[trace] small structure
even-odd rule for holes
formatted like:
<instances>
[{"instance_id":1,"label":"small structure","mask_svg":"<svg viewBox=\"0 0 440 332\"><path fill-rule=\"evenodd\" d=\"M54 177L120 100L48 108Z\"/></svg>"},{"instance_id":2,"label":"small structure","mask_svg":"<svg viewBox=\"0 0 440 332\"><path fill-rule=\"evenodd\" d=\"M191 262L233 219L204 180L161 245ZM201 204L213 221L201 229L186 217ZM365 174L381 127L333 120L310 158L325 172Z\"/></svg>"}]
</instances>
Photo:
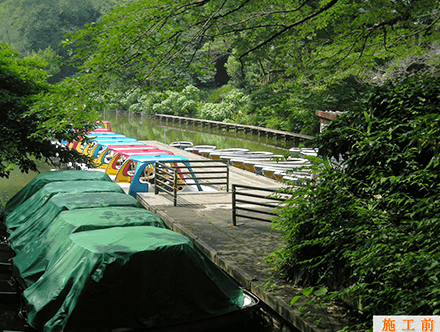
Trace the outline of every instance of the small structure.
<instances>
[{"instance_id":1,"label":"small structure","mask_svg":"<svg viewBox=\"0 0 440 332\"><path fill-rule=\"evenodd\" d=\"M333 119L342 114L344 113L340 111L324 111L316 110L315 113L318 116L320 120L320 131L321 133L324 129L327 124L328 126L329 121L333 120Z\"/></svg>"}]
</instances>

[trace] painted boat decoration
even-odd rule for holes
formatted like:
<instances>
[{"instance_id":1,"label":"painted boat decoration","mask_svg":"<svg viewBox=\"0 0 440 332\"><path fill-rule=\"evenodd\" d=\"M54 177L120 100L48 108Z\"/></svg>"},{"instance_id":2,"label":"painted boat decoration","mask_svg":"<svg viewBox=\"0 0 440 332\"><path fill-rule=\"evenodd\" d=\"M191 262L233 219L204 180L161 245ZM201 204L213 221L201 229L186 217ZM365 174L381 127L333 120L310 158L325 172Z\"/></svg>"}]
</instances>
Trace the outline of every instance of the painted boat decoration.
<instances>
[{"instance_id":1,"label":"painted boat decoration","mask_svg":"<svg viewBox=\"0 0 440 332\"><path fill-rule=\"evenodd\" d=\"M112 158L107 164L105 168L105 172L111 177L115 177L121 167L128 158L136 156L143 156L174 155L172 152L164 150L143 148L145 149L138 149L130 150L120 149L116 150Z\"/></svg>"},{"instance_id":2,"label":"painted boat decoration","mask_svg":"<svg viewBox=\"0 0 440 332\"><path fill-rule=\"evenodd\" d=\"M119 169L114 180L117 183L126 189L129 195L136 196L136 193L147 192L154 192L154 169L156 161L175 164L181 162L191 171L187 158L174 155L166 154L164 155L130 156ZM197 180L193 180L181 177L180 180L184 189L191 191L203 191L203 189L209 190L206 186L197 185ZM187 183L188 181L188 185L183 185Z\"/></svg>"},{"instance_id":3,"label":"painted boat decoration","mask_svg":"<svg viewBox=\"0 0 440 332\"><path fill-rule=\"evenodd\" d=\"M130 145L122 145L108 146L103 149L94 160L94 165L98 168L102 169L106 169L110 161L118 154L130 154L128 153L137 154L143 154L141 153L149 154L155 151L161 151L157 147L145 145L134 145L128 144Z\"/></svg>"}]
</instances>

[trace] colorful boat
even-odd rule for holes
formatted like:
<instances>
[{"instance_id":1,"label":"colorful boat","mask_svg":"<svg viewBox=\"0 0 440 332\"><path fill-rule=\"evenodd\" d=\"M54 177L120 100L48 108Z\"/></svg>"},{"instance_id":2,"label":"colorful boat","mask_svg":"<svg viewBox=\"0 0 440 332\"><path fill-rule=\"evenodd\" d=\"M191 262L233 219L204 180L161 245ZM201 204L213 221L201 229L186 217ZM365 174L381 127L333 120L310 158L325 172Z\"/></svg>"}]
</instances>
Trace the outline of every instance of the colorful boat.
<instances>
[{"instance_id":1,"label":"colorful boat","mask_svg":"<svg viewBox=\"0 0 440 332\"><path fill-rule=\"evenodd\" d=\"M127 153L131 152L135 153L136 152L145 152L160 151L157 147L140 144L135 145L133 144L128 144L126 145L111 145L104 148L102 150L94 160L94 165L102 169L106 169L108 164L116 154L123 152ZM92 151L90 157L93 153Z\"/></svg>"},{"instance_id":2,"label":"colorful boat","mask_svg":"<svg viewBox=\"0 0 440 332\"><path fill-rule=\"evenodd\" d=\"M119 184L127 191L129 195L136 197L136 193L145 192L150 192L154 191L154 170L156 162L161 162L175 164L181 162L191 173L191 169L187 158L180 156L166 154L164 155L130 156L119 169L117 173L114 181ZM196 180L192 179L190 186L184 186L188 189L198 191L203 191L203 187L197 184ZM179 181L183 183L191 179L180 177Z\"/></svg>"},{"instance_id":3,"label":"colorful boat","mask_svg":"<svg viewBox=\"0 0 440 332\"><path fill-rule=\"evenodd\" d=\"M164 150L144 148L145 149L133 149L135 150L129 149L130 150L120 149L116 150L114 155L110 161L106 164L105 172L110 176L116 176L120 168L127 159L132 156L145 156L156 155L154 156L161 155L174 155L172 152Z\"/></svg>"}]
</instances>

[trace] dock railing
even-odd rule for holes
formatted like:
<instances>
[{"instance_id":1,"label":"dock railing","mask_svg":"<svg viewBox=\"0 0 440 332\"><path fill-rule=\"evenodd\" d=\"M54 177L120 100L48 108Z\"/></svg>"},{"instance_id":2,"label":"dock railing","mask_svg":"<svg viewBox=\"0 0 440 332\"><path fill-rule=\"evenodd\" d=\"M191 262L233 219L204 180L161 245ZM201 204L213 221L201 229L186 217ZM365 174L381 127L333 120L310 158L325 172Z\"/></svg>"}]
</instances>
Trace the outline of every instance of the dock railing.
<instances>
[{"instance_id":1,"label":"dock railing","mask_svg":"<svg viewBox=\"0 0 440 332\"><path fill-rule=\"evenodd\" d=\"M181 161L177 161L155 162L155 173L154 182L156 196L160 192L164 192L173 196L174 200L174 206L177 206L177 193L187 187L192 191L202 192L223 191L229 192L229 165L218 161L210 160L193 160Z\"/></svg>"},{"instance_id":2,"label":"dock railing","mask_svg":"<svg viewBox=\"0 0 440 332\"><path fill-rule=\"evenodd\" d=\"M232 184L232 217L233 225L237 226L237 217L239 217L251 219L268 222L272 222L273 218L278 215L273 210L278 207L280 202L283 202L288 198L284 197L275 197L274 194L280 189L276 188L262 188L247 186L246 185Z\"/></svg>"}]
</instances>

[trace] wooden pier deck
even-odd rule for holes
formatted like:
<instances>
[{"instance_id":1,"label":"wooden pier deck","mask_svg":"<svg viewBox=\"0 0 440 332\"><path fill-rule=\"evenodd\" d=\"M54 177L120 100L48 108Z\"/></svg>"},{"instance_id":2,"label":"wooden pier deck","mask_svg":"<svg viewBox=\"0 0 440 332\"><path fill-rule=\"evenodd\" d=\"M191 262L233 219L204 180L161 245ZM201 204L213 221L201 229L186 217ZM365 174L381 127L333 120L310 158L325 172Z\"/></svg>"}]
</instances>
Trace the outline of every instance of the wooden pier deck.
<instances>
[{"instance_id":1,"label":"wooden pier deck","mask_svg":"<svg viewBox=\"0 0 440 332\"><path fill-rule=\"evenodd\" d=\"M244 133L244 134L249 133L257 135L259 138L264 137L269 138L273 137L277 140L283 140L287 143L290 142L293 146L297 146L301 143L303 144L307 141L313 139L313 136L306 135L261 127L239 124L230 123L186 117L175 116L166 114L154 114L154 118L165 122L166 126L169 123L177 123L180 125L185 124L188 129L189 124L194 126L199 125L201 128L206 127L210 129L216 128L218 130L232 131L236 133L240 131Z\"/></svg>"}]
</instances>

